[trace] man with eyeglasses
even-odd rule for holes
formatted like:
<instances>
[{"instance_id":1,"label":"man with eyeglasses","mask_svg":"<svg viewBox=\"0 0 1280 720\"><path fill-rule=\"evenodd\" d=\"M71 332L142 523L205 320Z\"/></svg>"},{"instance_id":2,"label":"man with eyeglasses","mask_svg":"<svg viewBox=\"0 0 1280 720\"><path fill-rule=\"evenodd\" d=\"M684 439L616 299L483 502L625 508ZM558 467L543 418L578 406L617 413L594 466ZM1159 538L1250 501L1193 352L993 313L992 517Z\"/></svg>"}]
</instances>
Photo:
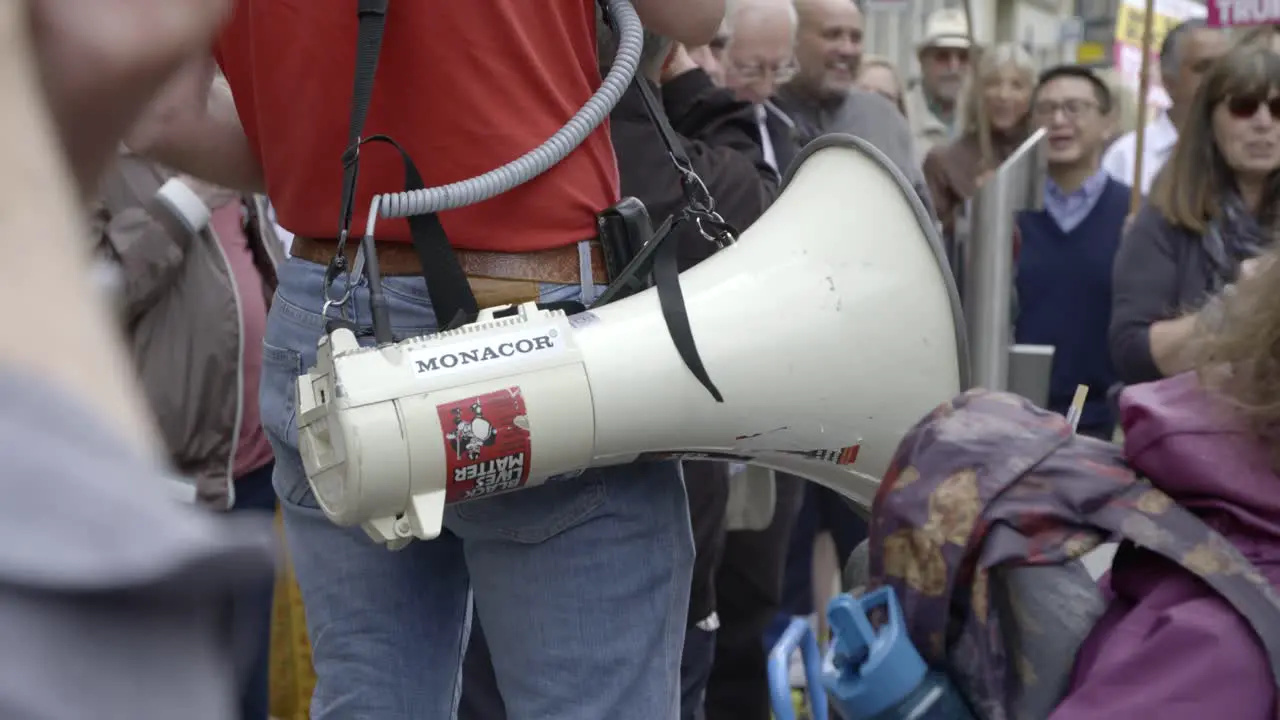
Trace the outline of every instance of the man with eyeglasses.
<instances>
[{"instance_id":1,"label":"man with eyeglasses","mask_svg":"<svg viewBox=\"0 0 1280 720\"><path fill-rule=\"evenodd\" d=\"M795 123L771 100L779 86L794 78L798 69L794 54L798 17L792 0L741 0L730 6L720 32L713 45L719 47L719 57L725 83L742 100L753 103L765 159L778 173L784 173L799 150L794 131Z\"/></svg>"},{"instance_id":2,"label":"man with eyeglasses","mask_svg":"<svg viewBox=\"0 0 1280 720\"><path fill-rule=\"evenodd\" d=\"M945 144L955 137L958 130L958 105L964 81L969 71L971 40L967 18L962 8L939 8L926 19L924 37L917 46L917 56L920 67L920 76L906 96L907 110L918 152L922 158L932 147Z\"/></svg>"},{"instance_id":3,"label":"man with eyeglasses","mask_svg":"<svg viewBox=\"0 0 1280 720\"><path fill-rule=\"evenodd\" d=\"M1109 128L1112 99L1109 87L1088 68L1066 64L1043 72L1033 96L1032 112L1035 122L1047 129L1047 176L1043 210L1018 213L1016 224L1019 239L1016 286L1020 306L1014 327L1015 343L1055 346L1048 404L1050 410L1065 414L1079 384L1089 388L1077 432L1110 441L1115 421L1107 396L1117 377L1111 361L1108 338L1111 312L1111 279L1113 262L1123 231L1131 189L1108 175L1100 161Z\"/></svg>"}]
</instances>

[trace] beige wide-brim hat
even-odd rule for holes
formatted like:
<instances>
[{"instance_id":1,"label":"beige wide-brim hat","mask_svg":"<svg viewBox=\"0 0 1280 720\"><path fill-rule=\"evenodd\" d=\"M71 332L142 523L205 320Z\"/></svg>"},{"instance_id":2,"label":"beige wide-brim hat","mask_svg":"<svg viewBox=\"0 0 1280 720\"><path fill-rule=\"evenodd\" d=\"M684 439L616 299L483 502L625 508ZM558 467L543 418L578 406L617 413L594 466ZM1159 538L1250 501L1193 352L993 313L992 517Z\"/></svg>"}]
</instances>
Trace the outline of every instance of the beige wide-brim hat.
<instances>
[{"instance_id":1,"label":"beige wide-brim hat","mask_svg":"<svg viewBox=\"0 0 1280 720\"><path fill-rule=\"evenodd\" d=\"M932 12L926 20L924 37L917 45L917 53L934 48L967 49L971 47L968 24L964 11L958 8L944 8Z\"/></svg>"}]
</instances>

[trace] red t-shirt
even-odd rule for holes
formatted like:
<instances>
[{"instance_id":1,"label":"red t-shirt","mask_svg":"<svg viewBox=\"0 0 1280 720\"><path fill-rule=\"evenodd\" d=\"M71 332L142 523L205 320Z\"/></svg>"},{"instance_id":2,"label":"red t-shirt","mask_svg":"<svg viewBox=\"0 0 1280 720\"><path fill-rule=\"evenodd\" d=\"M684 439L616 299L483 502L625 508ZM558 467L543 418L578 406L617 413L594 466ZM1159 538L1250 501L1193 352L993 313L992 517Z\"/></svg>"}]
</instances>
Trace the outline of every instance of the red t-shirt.
<instances>
[{"instance_id":1,"label":"red t-shirt","mask_svg":"<svg viewBox=\"0 0 1280 720\"><path fill-rule=\"evenodd\" d=\"M383 45L364 135L387 134L407 150L430 187L470 178L507 163L547 140L599 87L594 0L398 0L390 3ZM343 151L346 145L358 23L355 0L242 0L216 46L216 57L234 93L240 118L264 169L267 189L283 227L302 236L334 238L339 230ZM564 246L595 236L595 213L613 204L618 196L617 168L606 124L562 162L530 182L486 202L439 214L452 245L467 249L523 252ZM387 144L368 144L362 154L352 233L363 234L372 194L404 190L400 156ZM409 240L405 220L385 220L374 229L377 240Z\"/></svg>"}]
</instances>

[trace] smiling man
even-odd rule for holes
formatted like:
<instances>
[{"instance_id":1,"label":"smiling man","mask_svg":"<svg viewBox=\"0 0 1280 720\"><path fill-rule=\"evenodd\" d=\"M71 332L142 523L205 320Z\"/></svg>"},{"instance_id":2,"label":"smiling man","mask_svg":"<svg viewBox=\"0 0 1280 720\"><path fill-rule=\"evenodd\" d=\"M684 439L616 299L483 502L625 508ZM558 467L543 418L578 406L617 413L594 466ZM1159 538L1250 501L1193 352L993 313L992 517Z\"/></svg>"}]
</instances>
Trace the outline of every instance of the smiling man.
<instances>
[{"instance_id":1,"label":"smiling man","mask_svg":"<svg viewBox=\"0 0 1280 720\"><path fill-rule=\"evenodd\" d=\"M1055 346L1048 409L1065 414L1078 385L1087 385L1089 391L1078 429L1080 433L1110 440L1115 420L1107 402L1107 391L1118 380L1110 359L1108 336L1111 308L1111 271L1128 207L1129 187L1109 177L1099 164L1108 128L1112 99L1108 86L1088 68L1066 64L1043 72L1033 96L1032 111L1035 122L1048 129L1047 178L1043 210L1018 213L1017 229L1021 239L1016 284L1020 310L1015 325L1015 343Z\"/></svg>"},{"instance_id":2,"label":"smiling man","mask_svg":"<svg viewBox=\"0 0 1280 720\"><path fill-rule=\"evenodd\" d=\"M895 106L877 94L855 89L855 80L863 52L863 15L851 0L795 0L798 22L795 51L797 66L794 78L777 92L778 104L795 122L798 141L802 145L825 133L846 133L861 137L881 151L904 173L927 207L932 207L921 171L917 165L910 128Z\"/></svg>"}]
</instances>

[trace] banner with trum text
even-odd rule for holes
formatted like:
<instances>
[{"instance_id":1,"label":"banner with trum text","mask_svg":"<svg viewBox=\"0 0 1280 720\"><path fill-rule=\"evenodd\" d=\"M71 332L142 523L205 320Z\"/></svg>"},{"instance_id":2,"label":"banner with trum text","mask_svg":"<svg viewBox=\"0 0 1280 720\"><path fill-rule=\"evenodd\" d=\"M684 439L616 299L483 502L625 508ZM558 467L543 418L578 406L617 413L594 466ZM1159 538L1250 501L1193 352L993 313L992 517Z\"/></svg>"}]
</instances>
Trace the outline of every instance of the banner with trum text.
<instances>
[{"instance_id":1,"label":"banner with trum text","mask_svg":"<svg viewBox=\"0 0 1280 720\"><path fill-rule=\"evenodd\" d=\"M1280 24L1280 0L1208 0L1208 24L1215 27L1233 27Z\"/></svg>"}]
</instances>

